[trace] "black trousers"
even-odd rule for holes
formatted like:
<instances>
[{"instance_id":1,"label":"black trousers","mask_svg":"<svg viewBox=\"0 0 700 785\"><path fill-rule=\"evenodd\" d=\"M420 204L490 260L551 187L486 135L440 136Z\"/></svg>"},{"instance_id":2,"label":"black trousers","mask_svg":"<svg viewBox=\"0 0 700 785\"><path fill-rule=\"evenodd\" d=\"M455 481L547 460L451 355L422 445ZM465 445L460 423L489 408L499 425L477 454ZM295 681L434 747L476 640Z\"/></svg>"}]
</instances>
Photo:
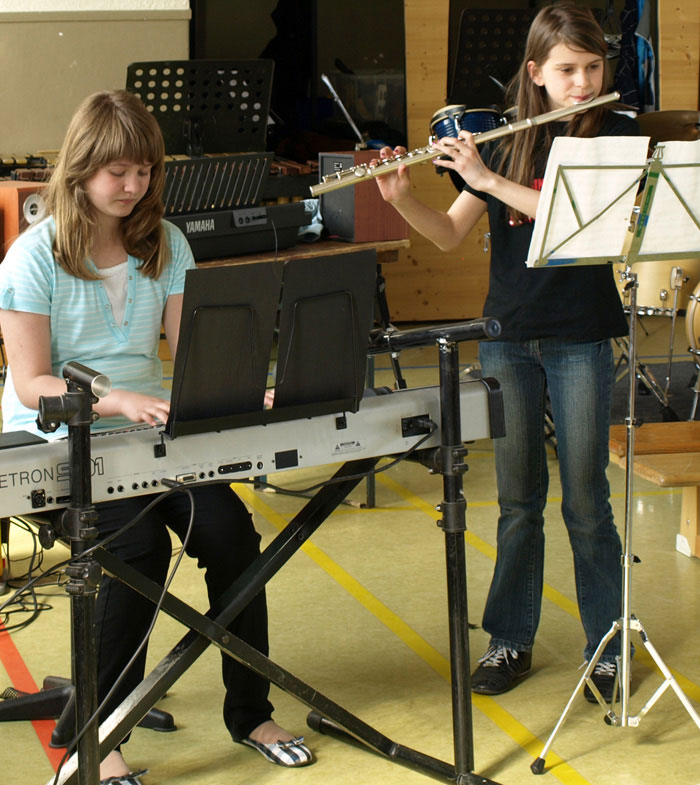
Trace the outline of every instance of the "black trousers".
<instances>
[{"instance_id":1,"label":"black trousers","mask_svg":"<svg viewBox=\"0 0 700 785\"><path fill-rule=\"evenodd\" d=\"M186 551L204 570L210 606L215 606L219 597L260 553L260 537L245 506L227 484L192 488L195 501L194 522ZM104 575L99 589L96 606L96 628L98 663L98 697L102 701L134 653L152 621L155 606L118 580ZM171 542L168 527L183 541L191 514L191 504L187 494L175 493L158 504L134 526L108 546L108 550L152 580L162 585L166 579L171 557ZM222 671L225 693L223 708L224 721L233 739L239 742L261 723L271 718L273 708L268 699L269 683L228 656L222 654ZM227 628L264 654L268 653L266 596L263 590ZM119 529L153 500L153 495L97 504L99 539ZM105 707L103 718L113 711L144 678L146 651L145 647Z\"/></svg>"}]
</instances>

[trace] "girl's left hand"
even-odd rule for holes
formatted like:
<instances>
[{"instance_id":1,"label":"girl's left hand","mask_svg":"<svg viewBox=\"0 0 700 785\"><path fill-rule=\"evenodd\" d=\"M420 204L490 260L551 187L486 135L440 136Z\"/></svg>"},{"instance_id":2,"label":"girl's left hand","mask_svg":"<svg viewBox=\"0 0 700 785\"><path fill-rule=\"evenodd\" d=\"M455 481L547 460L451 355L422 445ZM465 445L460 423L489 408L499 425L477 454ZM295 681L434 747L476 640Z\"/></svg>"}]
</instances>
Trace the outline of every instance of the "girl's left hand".
<instances>
[{"instance_id":1,"label":"girl's left hand","mask_svg":"<svg viewBox=\"0 0 700 785\"><path fill-rule=\"evenodd\" d=\"M451 137L445 137L431 142L431 146L448 156L448 159L434 159L434 164L454 171L475 190L483 191L488 180L492 173L484 164L479 153L472 134L467 131L461 130L457 138Z\"/></svg>"}]
</instances>

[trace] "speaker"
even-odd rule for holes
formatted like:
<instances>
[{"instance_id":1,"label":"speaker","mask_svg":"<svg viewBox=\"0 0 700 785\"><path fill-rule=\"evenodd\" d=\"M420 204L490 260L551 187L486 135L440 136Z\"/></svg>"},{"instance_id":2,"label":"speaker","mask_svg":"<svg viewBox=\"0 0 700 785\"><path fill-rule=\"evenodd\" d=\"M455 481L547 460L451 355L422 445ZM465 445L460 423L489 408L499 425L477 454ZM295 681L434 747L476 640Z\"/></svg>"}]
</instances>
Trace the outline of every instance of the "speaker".
<instances>
[{"instance_id":1,"label":"speaker","mask_svg":"<svg viewBox=\"0 0 700 785\"><path fill-rule=\"evenodd\" d=\"M331 238L352 242L368 242L403 239L408 237L409 229L408 224L391 205L384 201L375 182L370 179L355 185L335 190L320 196L320 211L324 226ZM319 153L319 173L321 177L368 162L378 156L378 150L366 150L364 151Z\"/></svg>"},{"instance_id":2,"label":"speaker","mask_svg":"<svg viewBox=\"0 0 700 785\"><path fill-rule=\"evenodd\" d=\"M14 239L31 224L42 219L46 214L46 206L41 192L47 187L47 183L32 181L12 181L0 181L0 237L2 244L0 251L0 260L4 256Z\"/></svg>"}]
</instances>

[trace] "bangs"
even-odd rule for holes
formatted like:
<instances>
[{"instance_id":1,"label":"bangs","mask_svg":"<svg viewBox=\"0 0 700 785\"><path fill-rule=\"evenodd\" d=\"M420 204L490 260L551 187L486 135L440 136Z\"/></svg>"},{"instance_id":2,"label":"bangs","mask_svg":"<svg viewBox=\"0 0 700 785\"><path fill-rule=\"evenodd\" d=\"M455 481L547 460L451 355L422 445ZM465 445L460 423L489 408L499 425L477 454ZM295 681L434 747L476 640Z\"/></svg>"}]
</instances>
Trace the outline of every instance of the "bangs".
<instances>
[{"instance_id":1,"label":"bangs","mask_svg":"<svg viewBox=\"0 0 700 785\"><path fill-rule=\"evenodd\" d=\"M559 42L564 44L572 50L594 54L606 60L608 50L608 46L602 33L598 35L596 30L592 30L590 35L585 35L578 31L572 35L566 34L570 31L562 30L558 36Z\"/></svg>"},{"instance_id":2,"label":"bangs","mask_svg":"<svg viewBox=\"0 0 700 785\"><path fill-rule=\"evenodd\" d=\"M142 118L122 118L120 122L114 122L110 119L105 118L103 133L97 135L95 145L90 156L93 164L98 168L117 160L127 160L139 164L156 165L163 157L164 152L160 134L153 134L153 129L144 127L147 123L137 122ZM150 118L154 124L156 119Z\"/></svg>"},{"instance_id":3,"label":"bangs","mask_svg":"<svg viewBox=\"0 0 700 785\"><path fill-rule=\"evenodd\" d=\"M136 96L126 91L96 93L84 101L74 116L69 128L61 153L65 161L65 176L68 184L78 185L100 168L116 160L128 160L138 164L148 164L157 169L162 168L164 159L164 144L162 134L156 120Z\"/></svg>"}]
</instances>

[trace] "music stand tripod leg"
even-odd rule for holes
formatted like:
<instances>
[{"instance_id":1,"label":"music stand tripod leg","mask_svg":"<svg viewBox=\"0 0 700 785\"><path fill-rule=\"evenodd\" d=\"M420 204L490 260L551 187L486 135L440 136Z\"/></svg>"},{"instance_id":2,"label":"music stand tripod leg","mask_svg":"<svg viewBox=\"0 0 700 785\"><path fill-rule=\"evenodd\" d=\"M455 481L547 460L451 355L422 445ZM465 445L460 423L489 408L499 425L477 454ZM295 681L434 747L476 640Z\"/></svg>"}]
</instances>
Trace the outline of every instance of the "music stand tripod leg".
<instances>
[{"instance_id":1,"label":"music stand tripod leg","mask_svg":"<svg viewBox=\"0 0 700 785\"><path fill-rule=\"evenodd\" d=\"M613 703L618 685L620 694L620 713L616 714L610 707L605 716L606 724L624 727L636 727L664 691L670 686L700 730L700 719L676 681L652 645L640 622L631 612L631 572L635 559L632 549L634 450L634 433L637 423L635 416L635 377L630 373L628 389L628 415L626 419L627 436L625 478L625 526L622 559L622 614L599 644L574 695L588 676L607 644L618 628L621 632L621 653L618 659L617 677L620 681L613 686ZM629 704L631 677L631 651L630 634L633 630L639 632L645 646L665 677L665 681L643 708L641 713L632 717L629 713ZM545 755L572 702L573 696L559 722L547 742L542 754L531 766L532 773L537 774L543 773ZM635 367L636 355L636 319L632 318L629 323L629 368ZM631 308L632 313L636 312L637 274L628 273ZM598 690L590 679L589 685L598 702L605 705Z\"/></svg>"},{"instance_id":2,"label":"music stand tripod leg","mask_svg":"<svg viewBox=\"0 0 700 785\"><path fill-rule=\"evenodd\" d=\"M608 643L614 636L620 628L619 621L615 621L608 632L598 645L593 656L587 665L556 724L545 744L540 754L530 766L532 773L537 775L544 773L545 761L547 754L551 747L556 736L568 717L576 697L587 684L601 706L607 709L607 705L595 684L590 677Z\"/></svg>"}]
</instances>

